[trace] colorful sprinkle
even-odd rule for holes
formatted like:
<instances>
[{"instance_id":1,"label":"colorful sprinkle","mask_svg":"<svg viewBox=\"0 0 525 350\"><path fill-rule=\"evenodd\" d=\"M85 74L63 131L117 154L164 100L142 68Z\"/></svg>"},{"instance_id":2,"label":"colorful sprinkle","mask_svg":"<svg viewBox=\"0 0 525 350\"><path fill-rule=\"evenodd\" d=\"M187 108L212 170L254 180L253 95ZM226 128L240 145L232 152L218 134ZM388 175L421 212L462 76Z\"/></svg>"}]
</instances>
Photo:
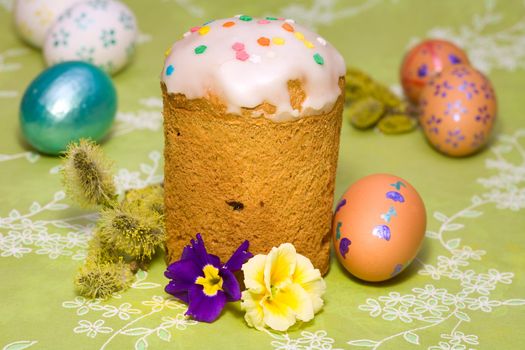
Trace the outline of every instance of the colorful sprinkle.
<instances>
[{"instance_id":1,"label":"colorful sprinkle","mask_svg":"<svg viewBox=\"0 0 525 350\"><path fill-rule=\"evenodd\" d=\"M210 20L206 22L202 25L204 26L209 24L215 21L216 20Z\"/></svg>"},{"instance_id":2,"label":"colorful sprinkle","mask_svg":"<svg viewBox=\"0 0 525 350\"><path fill-rule=\"evenodd\" d=\"M201 28L200 26L196 26L191 28L190 27L190 32L193 33L197 31Z\"/></svg>"},{"instance_id":3,"label":"colorful sprinkle","mask_svg":"<svg viewBox=\"0 0 525 350\"><path fill-rule=\"evenodd\" d=\"M326 46L327 43L325 39L321 37L317 37L317 41L323 46Z\"/></svg>"},{"instance_id":4,"label":"colorful sprinkle","mask_svg":"<svg viewBox=\"0 0 525 350\"><path fill-rule=\"evenodd\" d=\"M304 40L304 35L300 32L295 32L294 34L297 39L300 40Z\"/></svg>"},{"instance_id":5,"label":"colorful sprinkle","mask_svg":"<svg viewBox=\"0 0 525 350\"><path fill-rule=\"evenodd\" d=\"M169 65L166 69L166 75L169 76L174 72L174 67L171 65Z\"/></svg>"},{"instance_id":6,"label":"colorful sprinkle","mask_svg":"<svg viewBox=\"0 0 525 350\"><path fill-rule=\"evenodd\" d=\"M164 55L165 53L165 57L169 56L172 50L172 49L171 45L165 52Z\"/></svg>"},{"instance_id":7,"label":"colorful sprinkle","mask_svg":"<svg viewBox=\"0 0 525 350\"><path fill-rule=\"evenodd\" d=\"M245 49L245 45L243 43L237 42L232 45L232 49L235 51L243 51Z\"/></svg>"},{"instance_id":8,"label":"colorful sprinkle","mask_svg":"<svg viewBox=\"0 0 525 350\"><path fill-rule=\"evenodd\" d=\"M250 57L248 53L245 51L237 51L236 54L236 59L240 60L241 61L245 61Z\"/></svg>"},{"instance_id":9,"label":"colorful sprinkle","mask_svg":"<svg viewBox=\"0 0 525 350\"><path fill-rule=\"evenodd\" d=\"M259 45L264 46L269 46L270 44L270 39L265 37L260 37L257 41Z\"/></svg>"},{"instance_id":10,"label":"colorful sprinkle","mask_svg":"<svg viewBox=\"0 0 525 350\"><path fill-rule=\"evenodd\" d=\"M317 53L313 55L313 57L316 63L320 65L324 65L324 60L322 56L318 53Z\"/></svg>"},{"instance_id":11,"label":"colorful sprinkle","mask_svg":"<svg viewBox=\"0 0 525 350\"><path fill-rule=\"evenodd\" d=\"M274 37L272 40L273 43L277 45L282 45L286 42L285 41L283 38L279 37Z\"/></svg>"},{"instance_id":12,"label":"colorful sprinkle","mask_svg":"<svg viewBox=\"0 0 525 350\"><path fill-rule=\"evenodd\" d=\"M227 28L231 27L235 25L235 22L229 21L227 22L225 22L222 26Z\"/></svg>"},{"instance_id":13,"label":"colorful sprinkle","mask_svg":"<svg viewBox=\"0 0 525 350\"><path fill-rule=\"evenodd\" d=\"M259 24L269 24L270 22L271 21L264 19L262 19L256 22Z\"/></svg>"},{"instance_id":14,"label":"colorful sprinkle","mask_svg":"<svg viewBox=\"0 0 525 350\"><path fill-rule=\"evenodd\" d=\"M197 54L201 54L205 52L207 48L207 46L205 45L201 45L197 47L196 47L194 51L196 55Z\"/></svg>"},{"instance_id":15,"label":"colorful sprinkle","mask_svg":"<svg viewBox=\"0 0 525 350\"><path fill-rule=\"evenodd\" d=\"M268 20L274 21L279 19L275 17L274 17L266 17L267 21Z\"/></svg>"},{"instance_id":16,"label":"colorful sprinkle","mask_svg":"<svg viewBox=\"0 0 525 350\"><path fill-rule=\"evenodd\" d=\"M251 16L243 15L239 17L240 20L245 21L252 21L253 18Z\"/></svg>"},{"instance_id":17,"label":"colorful sprinkle","mask_svg":"<svg viewBox=\"0 0 525 350\"><path fill-rule=\"evenodd\" d=\"M351 245L351 241L347 238L345 237L341 239L339 247L340 254L341 254L343 258L346 258L346 254L347 254L349 250L349 246Z\"/></svg>"},{"instance_id":18,"label":"colorful sprinkle","mask_svg":"<svg viewBox=\"0 0 525 350\"><path fill-rule=\"evenodd\" d=\"M200 35L205 35L210 31L210 27L208 26L205 26L201 27L198 31Z\"/></svg>"},{"instance_id":19,"label":"colorful sprinkle","mask_svg":"<svg viewBox=\"0 0 525 350\"><path fill-rule=\"evenodd\" d=\"M294 32L294 30L293 26L292 26L288 23L284 23L282 26L282 28L289 32Z\"/></svg>"},{"instance_id":20,"label":"colorful sprinkle","mask_svg":"<svg viewBox=\"0 0 525 350\"><path fill-rule=\"evenodd\" d=\"M313 42L312 44L310 41L305 40L304 42L303 40L304 45L308 48L310 49L314 48Z\"/></svg>"}]
</instances>

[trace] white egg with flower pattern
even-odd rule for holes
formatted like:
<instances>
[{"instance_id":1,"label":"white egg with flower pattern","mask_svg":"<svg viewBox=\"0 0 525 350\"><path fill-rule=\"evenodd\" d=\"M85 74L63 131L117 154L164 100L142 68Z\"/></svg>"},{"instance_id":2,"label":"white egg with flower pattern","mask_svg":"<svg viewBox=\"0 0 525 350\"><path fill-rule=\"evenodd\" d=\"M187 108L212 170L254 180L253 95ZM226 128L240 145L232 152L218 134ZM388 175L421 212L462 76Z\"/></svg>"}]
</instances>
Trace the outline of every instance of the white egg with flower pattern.
<instances>
[{"instance_id":1,"label":"white egg with flower pattern","mask_svg":"<svg viewBox=\"0 0 525 350\"><path fill-rule=\"evenodd\" d=\"M80 1L78 0L16 0L13 7L13 19L15 27L19 35L28 43L38 48L43 46L46 34L57 17L69 7Z\"/></svg>"},{"instance_id":2,"label":"white egg with flower pattern","mask_svg":"<svg viewBox=\"0 0 525 350\"><path fill-rule=\"evenodd\" d=\"M129 63L134 52L138 29L135 17L131 10L121 2L110 0L91 0L73 5L59 17L47 34L44 46L44 54L47 65L51 65L65 61L85 61L100 67L110 74L116 73Z\"/></svg>"}]
</instances>

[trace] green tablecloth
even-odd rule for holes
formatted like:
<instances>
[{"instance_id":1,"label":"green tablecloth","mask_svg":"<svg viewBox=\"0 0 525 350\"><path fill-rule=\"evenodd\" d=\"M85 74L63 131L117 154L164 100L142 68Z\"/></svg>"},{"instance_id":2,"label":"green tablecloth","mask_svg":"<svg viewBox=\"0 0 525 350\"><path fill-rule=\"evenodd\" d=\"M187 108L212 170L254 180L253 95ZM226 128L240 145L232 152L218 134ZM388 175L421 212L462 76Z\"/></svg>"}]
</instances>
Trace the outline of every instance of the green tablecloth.
<instances>
[{"instance_id":1,"label":"green tablecloth","mask_svg":"<svg viewBox=\"0 0 525 350\"><path fill-rule=\"evenodd\" d=\"M10 22L11 0L0 0L0 347L7 349L109 349L214 348L319 349L369 347L389 349L410 348L452 349L474 348L497 349L523 348L525 319L525 136L525 4L521 1L314 0L288 4L283 1L127 0L138 17L141 32L140 43L133 64L114 78L119 96L119 111L113 135L102 147L118 166L117 182L120 190L161 181L163 140L159 78L164 50L188 28L209 19L244 13L258 16L271 14L291 17L318 30L342 52L348 64L362 68L380 80L398 87L398 66L409 44L428 35L453 39L467 50L472 62L490 76L499 97L499 113L494 142L485 151L466 159L453 159L440 155L427 145L421 131L399 136L385 136L373 131L359 132L344 123L336 190L337 197L355 180L370 173L389 172L405 178L417 188L428 207L428 232L423 249L410 268L392 281L378 284L363 283L349 277L334 259L327 278L326 308L311 322L285 334L260 332L247 327L238 303L230 304L215 324L201 324L184 318L185 306L168 298L164 291L164 261L158 256L149 272L140 272L131 289L105 302L87 300L74 293L72 279L85 254L85 249L96 220L94 213L83 211L64 198L58 173L59 159L34 154L21 140L18 123L18 106L26 85L44 68L41 53L24 45L16 36Z\"/></svg>"}]
</instances>

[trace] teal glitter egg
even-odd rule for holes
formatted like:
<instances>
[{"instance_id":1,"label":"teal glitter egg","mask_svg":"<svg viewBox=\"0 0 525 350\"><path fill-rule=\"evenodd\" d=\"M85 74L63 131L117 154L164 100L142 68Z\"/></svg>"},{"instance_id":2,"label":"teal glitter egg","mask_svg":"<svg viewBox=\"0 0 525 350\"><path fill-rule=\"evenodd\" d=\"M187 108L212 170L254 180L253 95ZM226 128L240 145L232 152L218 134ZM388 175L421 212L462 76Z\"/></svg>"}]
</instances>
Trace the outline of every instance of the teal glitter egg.
<instances>
[{"instance_id":1,"label":"teal glitter egg","mask_svg":"<svg viewBox=\"0 0 525 350\"><path fill-rule=\"evenodd\" d=\"M22 133L29 144L42 153L57 155L66 150L68 144L81 138L90 138L96 141L101 140L108 132L115 118L117 107L117 96L115 88L109 76L99 68L84 62L65 62L52 66L44 71L32 81L25 92L20 105L20 124Z\"/></svg>"}]
</instances>

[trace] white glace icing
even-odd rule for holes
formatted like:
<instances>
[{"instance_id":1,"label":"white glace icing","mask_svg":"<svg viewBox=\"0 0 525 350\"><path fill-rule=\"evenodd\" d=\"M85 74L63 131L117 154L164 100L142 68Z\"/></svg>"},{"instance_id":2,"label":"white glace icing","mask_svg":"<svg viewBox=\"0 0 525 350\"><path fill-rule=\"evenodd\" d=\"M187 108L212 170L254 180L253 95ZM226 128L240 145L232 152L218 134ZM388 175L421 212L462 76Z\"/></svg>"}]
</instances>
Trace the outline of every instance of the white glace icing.
<instances>
[{"instance_id":1,"label":"white glace icing","mask_svg":"<svg viewBox=\"0 0 525 350\"><path fill-rule=\"evenodd\" d=\"M247 16L237 16L233 18L216 20L193 28L167 50L165 62L161 77L169 93L182 93L190 100L216 94L226 105L229 113L239 113L241 107L252 108L266 102L276 107L275 114L266 116L274 121L285 121L295 119L299 117L320 114L331 110L341 92L338 84L339 78L345 75L345 62L339 52L330 44L319 36L291 20L271 18L254 18ZM295 110L291 107L288 86L290 80L300 80L306 95L301 111Z\"/></svg>"}]
</instances>

